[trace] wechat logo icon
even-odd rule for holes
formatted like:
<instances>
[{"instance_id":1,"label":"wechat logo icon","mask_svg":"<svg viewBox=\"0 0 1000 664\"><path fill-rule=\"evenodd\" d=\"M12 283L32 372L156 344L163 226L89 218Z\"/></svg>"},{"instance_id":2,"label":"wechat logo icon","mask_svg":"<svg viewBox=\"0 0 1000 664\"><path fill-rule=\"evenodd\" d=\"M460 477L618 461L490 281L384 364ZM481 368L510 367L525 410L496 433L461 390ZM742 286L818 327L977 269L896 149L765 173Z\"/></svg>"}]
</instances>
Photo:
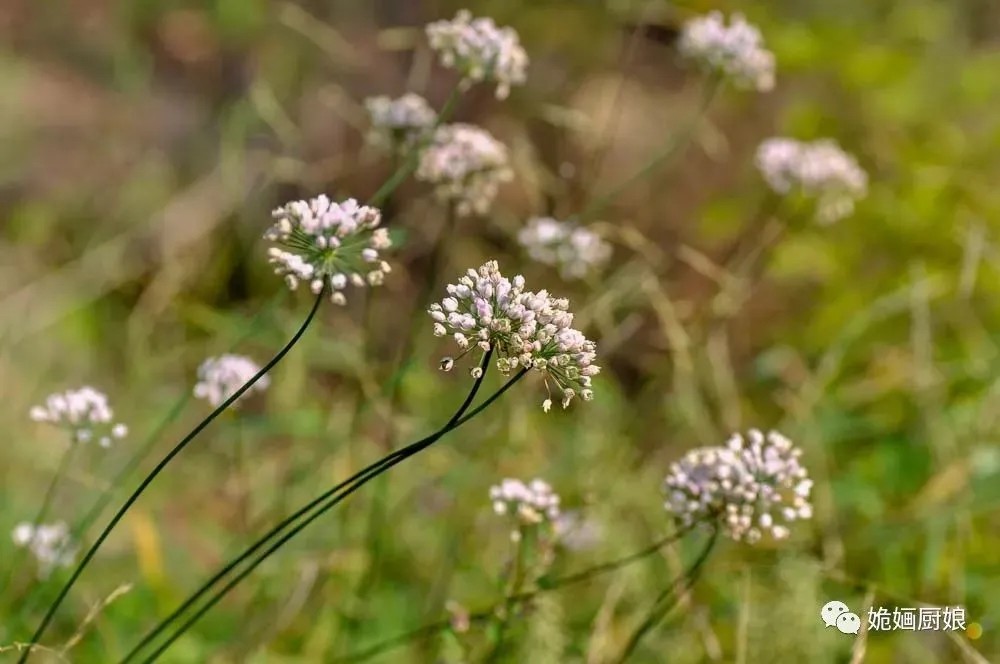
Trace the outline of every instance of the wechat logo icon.
<instances>
[{"instance_id":1,"label":"wechat logo icon","mask_svg":"<svg viewBox=\"0 0 1000 664\"><path fill-rule=\"evenodd\" d=\"M860 630L860 617L851 611L845 603L835 600L827 603L821 609L820 616L826 628L834 627L843 634L858 634Z\"/></svg>"}]
</instances>

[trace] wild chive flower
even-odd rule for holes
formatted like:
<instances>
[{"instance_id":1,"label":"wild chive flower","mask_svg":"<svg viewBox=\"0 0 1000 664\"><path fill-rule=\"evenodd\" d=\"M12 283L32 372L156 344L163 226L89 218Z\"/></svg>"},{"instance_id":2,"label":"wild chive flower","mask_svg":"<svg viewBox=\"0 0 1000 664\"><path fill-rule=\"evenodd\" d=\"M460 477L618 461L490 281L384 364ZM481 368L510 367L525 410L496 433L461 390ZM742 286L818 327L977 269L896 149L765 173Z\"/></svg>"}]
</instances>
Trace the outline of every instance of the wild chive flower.
<instances>
[{"instance_id":1,"label":"wild chive flower","mask_svg":"<svg viewBox=\"0 0 1000 664\"><path fill-rule=\"evenodd\" d=\"M269 262L275 266L275 273L283 276L289 288L295 291L300 281L308 283L311 291L318 295L326 285L331 289L331 300L336 304L346 304L344 290L349 283L357 287L381 285L391 268L381 257L380 252L392 246L387 229L379 228L381 213L377 208L361 205L353 198L340 203L332 202L325 194L308 201L293 201L271 213L277 222L265 233L265 239L275 242L285 248L273 247L269 250Z\"/></svg>"},{"instance_id":2,"label":"wild chive flower","mask_svg":"<svg viewBox=\"0 0 1000 664\"><path fill-rule=\"evenodd\" d=\"M455 204L457 213L462 216L487 213L497 195L501 184L512 179L513 175L508 163L508 149L483 129L468 124L457 123L438 127L430 144L422 151L415 177L434 185L435 193L439 200Z\"/></svg>"},{"instance_id":3,"label":"wild chive flower","mask_svg":"<svg viewBox=\"0 0 1000 664\"><path fill-rule=\"evenodd\" d=\"M405 151L417 145L427 136L437 119L437 115L424 98L412 93L408 93L399 98L393 99L383 95L366 99L364 103L369 114L371 126L367 139L370 143L379 147L395 151Z\"/></svg>"},{"instance_id":4,"label":"wild chive flower","mask_svg":"<svg viewBox=\"0 0 1000 664\"><path fill-rule=\"evenodd\" d=\"M812 483L800 461L801 451L788 439L776 431L764 433L753 428L747 435L734 434L725 446L698 448L687 453L680 461L673 464L665 481L666 507L685 526L700 521L717 521L724 532L734 540L755 543L767 532L775 539L783 539L789 535L788 524L797 520L810 518L813 510L809 500Z\"/></svg>"},{"instance_id":5,"label":"wild chive flower","mask_svg":"<svg viewBox=\"0 0 1000 664\"><path fill-rule=\"evenodd\" d=\"M225 401L256 374L261 368L251 359L243 356L227 354L216 358L208 358L200 366L197 373L198 381L194 388L194 395L207 401L212 407L217 407ZM254 385L241 396L237 403L254 391L263 392L270 385L270 379L265 374Z\"/></svg>"},{"instance_id":6,"label":"wild chive flower","mask_svg":"<svg viewBox=\"0 0 1000 664\"><path fill-rule=\"evenodd\" d=\"M592 271L599 269L611 256L611 247L595 232L570 221L561 221L548 217L532 218L518 234L519 243L525 248L532 259L544 264L557 267L564 278L571 279L582 278Z\"/></svg>"},{"instance_id":7,"label":"wild chive flower","mask_svg":"<svg viewBox=\"0 0 1000 664\"><path fill-rule=\"evenodd\" d=\"M756 164L763 177L772 190L781 195L786 195L797 192L816 201L816 219L823 223L831 223L850 215L854 209L856 201L866 196L868 179L866 174L854 157L843 151L836 142L827 139L810 142L802 142L788 138L772 138L764 141L758 148L756 155Z\"/></svg>"},{"instance_id":8,"label":"wild chive flower","mask_svg":"<svg viewBox=\"0 0 1000 664\"><path fill-rule=\"evenodd\" d=\"M12 532L12 539L17 547L27 547L38 563L39 576L46 578L55 567L67 567L72 564L77 552L76 546L72 544L68 526L62 522L51 524L43 524L36 526L26 521L17 525Z\"/></svg>"},{"instance_id":9,"label":"wild chive flower","mask_svg":"<svg viewBox=\"0 0 1000 664\"><path fill-rule=\"evenodd\" d=\"M508 27L499 28L491 18L473 18L468 10L460 10L452 21L444 20L433 22L425 27L430 47L439 53L440 61L443 66L457 70L463 77L463 85L468 86L474 82L495 81L497 85L495 94L498 99L507 98L511 85L522 85L525 81L529 58L521 46L516 31Z\"/></svg>"},{"instance_id":10,"label":"wild chive flower","mask_svg":"<svg viewBox=\"0 0 1000 664\"><path fill-rule=\"evenodd\" d=\"M106 395L88 386L84 387L50 395L43 405L35 406L30 409L29 415L32 420L51 424L69 430L74 442L84 443L96 440L102 448L109 448L114 440L123 439L129 431L125 424L115 422L113 413Z\"/></svg>"},{"instance_id":11,"label":"wild chive flower","mask_svg":"<svg viewBox=\"0 0 1000 664\"><path fill-rule=\"evenodd\" d=\"M531 526L546 524L551 527L560 514L560 498L548 483L540 479L535 479L527 484L519 480L509 478L490 488L489 495L495 513L499 515L508 515L514 518L519 526L511 532L512 539L517 541L521 526Z\"/></svg>"},{"instance_id":12,"label":"wild chive flower","mask_svg":"<svg viewBox=\"0 0 1000 664\"><path fill-rule=\"evenodd\" d=\"M692 19L684 24L679 44L681 54L698 62L706 68L728 77L737 87L765 92L773 89L775 78L775 59L773 54L765 49L761 33L740 14L733 14L727 26L725 18L719 11L713 11L706 15Z\"/></svg>"},{"instance_id":13,"label":"wild chive flower","mask_svg":"<svg viewBox=\"0 0 1000 664\"><path fill-rule=\"evenodd\" d=\"M439 303L432 304L428 311L434 321L434 335L439 336L451 335L464 353L476 348L484 352L492 348L497 359L497 368L505 375L519 366L536 370L544 375L547 388L550 379L560 391L563 409L578 395L587 402L592 398L591 381L601 368L593 363L596 358L596 345L572 326L573 314L568 312L569 300L551 297L547 291L531 292L525 290L525 281L522 275L509 279L501 275L497 261L489 261L477 270L470 269L457 283L446 286L447 296ZM449 370L455 361L449 357L441 365ZM547 412L553 403L550 397L542 403Z\"/></svg>"}]
</instances>

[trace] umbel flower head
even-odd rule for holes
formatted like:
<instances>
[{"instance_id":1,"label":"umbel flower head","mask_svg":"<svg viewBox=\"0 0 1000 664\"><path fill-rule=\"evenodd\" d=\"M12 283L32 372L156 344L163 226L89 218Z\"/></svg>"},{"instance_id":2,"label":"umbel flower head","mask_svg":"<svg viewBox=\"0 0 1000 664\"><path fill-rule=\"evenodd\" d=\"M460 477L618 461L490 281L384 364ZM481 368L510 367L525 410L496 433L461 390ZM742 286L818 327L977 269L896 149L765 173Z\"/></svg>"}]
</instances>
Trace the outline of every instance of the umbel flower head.
<instances>
[{"instance_id":1,"label":"umbel flower head","mask_svg":"<svg viewBox=\"0 0 1000 664\"><path fill-rule=\"evenodd\" d=\"M597 346L572 326L574 315L568 312L569 300L551 297L546 290L535 292L525 291L525 279L519 275L511 279L502 276L497 261L489 261L477 270L470 270L454 284L446 286L447 295L440 303L433 303L428 311L434 321L435 336L451 335L463 351L462 355L475 348L485 351L492 349L497 359L497 368L505 375L519 366L543 373L548 389L550 380L560 391L564 409L577 395L586 401L593 398L590 379L601 370L595 363ZM450 369L454 362L450 357L441 363L443 368ZM553 403L548 397L542 404L547 412Z\"/></svg>"},{"instance_id":2,"label":"umbel flower head","mask_svg":"<svg viewBox=\"0 0 1000 664\"><path fill-rule=\"evenodd\" d=\"M816 219L823 223L831 223L850 215L854 211L855 203L866 195L868 179L866 174L854 157L842 150L836 142L828 139L806 142L802 142L788 138L770 138L761 143L756 154L756 164L763 177L772 190L781 195L786 195L797 192L816 201Z\"/></svg>"},{"instance_id":3,"label":"umbel flower head","mask_svg":"<svg viewBox=\"0 0 1000 664\"><path fill-rule=\"evenodd\" d=\"M65 523L43 524L36 526L26 521L17 525L12 532L12 538L16 546L28 549L35 558L38 564L38 572L41 577L47 577L55 567L67 567L72 564L77 552L77 547L72 543L69 530Z\"/></svg>"},{"instance_id":4,"label":"umbel flower head","mask_svg":"<svg viewBox=\"0 0 1000 664\"><path fill-rule=\"evenodd\" d=\"M368 142L381 148L397 151L403 151L413 148L426 138L437 119L437 115L424 98L414 93L408 93L396 99L385 96L377 96L366 99L364 103L370 118L371 128L368 134Z\"/></svg>"},{"instance_id":5,"label":"umbel flower head","mask_svg":"<svg viewBox=\"0 0 1000 664\"><path fill-rule=\"evenodd\" d=\"M197 373L198 379L193 391L195 397L204 399L214 407L218 407L260 371L260 367L248 357L230 354L226 354L219 357L208 358L200 365ZM263 392L270 385L270 378L265 374L256 381L252 387L242 394L236 403L240 402L254 391Z\"/></svg>"},{"instance_id":6,"label":"umbel flower head","mask_svg":"<svg viewBox=\"0 0 1000 664\"><path fill-rule=\"evenodd\" d=\"M713 11L706 15L689 20L684 24L679 44L681 54L698 62L705 68L729 78L737 87L765 92L773 89L775 78L775 60L773 54L765 49L761 33L740 14L733 14L727 26L725 18L719 11Z\"/></svg>"},{"instance_id":7,"label":"umbel flower head","mask_svg":"<svg viewBox=\"0 0 1000 664\"><path fill-rule=\"evenodd\" d=\"M812 507L809 501L812 483L805 468L800 463L801 450L779 432L771 431L766 434L753 428L747 435L734 434L725 446L700 448L690 451L679 461L671 465L670 472L665 481L666 508L676 516L682 525L705 521L717 522L725 533L734 540L755 543L766 533L779 540L788 536L790 522L811 517Z\"/></svg>"},{"instance_id":8,"label":"umbel flower head","mask_svg":"<svg viewBox=\"0 0 1000 664\"><path fill-rule=\"evenodd\" d=\"M511 85L522 85L525 81L529 58L521 46L516 31L508 27L499 28L491 18L473 18L468 10L460 10L452 21L444 20L431 23L425 28L431 49L437 51L443 66L457 70L463 78L463 85L467 86L474 82L496 81L496 98L501 99L508 97Z\"/></svg>"},{"instance_id":9,"label":"umbel flower head","mask_svg":"<svg viewBox=\"0 0 1000 664\"><path fill-rule=\"evenodd\" d=\"M431 143L422 151L415 176L419 180L432 184L438 200L455 204L458 215L486 214L497 195L501 184L512 179L513 175L509 166L507 148L485 130L469 124L457 123L438 127L434 133Z\"/></svg>"},{"instance_id":10,"label":"umbel flower head","mask_svg":"<svg viewBox=\"0 0 1000 664\"><path fill-rule=\"evenodd\" d=\"M353 198L340 203L332 202L325 194L308 201L293 201L271 213L276 222L265 234L264 238L280 245L269 249L269 262L275 266L275 273L283 276L290 289L295 290L300 282L306 282L313 294L319 294L325 286L329 287L332 301L337 304L346 304L344 290L348 284L360 287L381 285L391 268L381 257L380 252L392 246L389 234L384 228L379 228L381 213L377 208L361 205Z\"/></svg>"},{"instance_id":11,"label":"umbel flower head","mask_svg":"<svg viewBox=\"0 0 1000 664\"><path fill-rule=\"evenodd\" d=\"M114 421L114 415L106 395L91 387L85 386L78 389L73 389L48 396L44 404L32 407L28 414L33 421L48 423L68 430L74 442L83 443L95 441L102 447L106 448L111 446L113 440L123 439L129 433L126 425Z\"/></svg>"},{"instance_id":12,"label":"umbel flower head","mask_svg":"<svg viewBox=\"0 0 1000 664\"><path fill-rule=\"evenodd\" d=\"M519 243L525 248L532 259L544 264L557 267L564 278L571 279L579 279L603 266L611 256L611 246L592 230L570 221L561 221L548 217L532 218L518 234Z\"/></svg>"},{"instance_id":13,"label":"umbel flower head","mask_svg":"<svg viewBox=\"0 0 1000 664\"><path fill-rule=\"evenodd\" d=\"M491 487L489 493L494 512L499 515L509 515L515 519L519 526L554 525L560 514L560 498L548 483L537 478L528 483L515 479L506 478L499 484ZM515 528L511 533L512 539L517 540L521 528Z\"/></svg>"}]
</instances>

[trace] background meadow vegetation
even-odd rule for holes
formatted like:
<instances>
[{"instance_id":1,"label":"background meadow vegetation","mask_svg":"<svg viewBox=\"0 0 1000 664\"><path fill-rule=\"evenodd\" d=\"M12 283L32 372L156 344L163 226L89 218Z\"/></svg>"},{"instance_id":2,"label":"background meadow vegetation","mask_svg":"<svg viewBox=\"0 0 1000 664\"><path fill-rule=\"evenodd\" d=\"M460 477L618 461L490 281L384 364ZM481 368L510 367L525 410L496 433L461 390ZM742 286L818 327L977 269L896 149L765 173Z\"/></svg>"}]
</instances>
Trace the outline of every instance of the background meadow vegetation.
<instances>
[{"instance_id":1,"label":"background meadow vegetation","mask_svg":"<svg viewBox=\"0 0 1000 664\"><path fill-rule=\"evenodd\" d=\"M64 435L29 422L26 411L50 392L88 383L107 392L132 434L110 451L81 447L53 500L52 516L76 523L109 488L119 503L140 478L115 479L149 439L153 448L138 466L145 470L209 411L189 396L200 360L232 349L264 363L297 328L310 303L270 273L261 236L278 204L319 194L366 199L392 171L388 159L364 145L364 97L418 91L439 108L455 83L427 51L421 27L463 6L516 28L532 60L528 83L501 104L481 85L462 98L455 117L485 126L510 148L515 174L489 218L468 218L442 238L442 209L412 180L394 194L384 213L403 243L384 288L354 296L346 309L325 306L303 340L274 371L270 389L207 430L145 494L75 587L46 640L74 662L113 662L214 570L288 512L363 465L443 424L469 387L465 370L443 375L436 366L446 346L433 337L425 306L464 270L496 257L504 271L571 298L579 328L597 341L601 366L595 401L543 414L541 385L531 379L470 425L366 488L271 559L167 652L166 662L325 662L444 616L449 599L473 610L492 605L509 548L508 526L490 510L487 488L504 477L543 477L599 534L589 546L561 552L556 569L568 572L639 549L669 531L660 485L670 462L694 446L720 443L735 430L776 427L801 445L814 480L815 517L779 546L721 545L681 608L645 640L634 662L1000 662L1000 5L990 0L502 1L6 0L0 4L0 426L0 575L18 563L12 588L0 600L0 649L27 638L58 584L46 584L27 611L14 609L34 572L5 533L34 516L65 448ZM529 215L571 216L648 161L698 105L700 76L679 63L673 41L680 20L712 9L746 12L777 57L778 87L766 95L724 91L673 160L630 186L601 210L598 226L616 246L610 267L587 282L568 282L522 255L515 234ZM617 654L651 599L698 549L694 540L620 572L544 596L519 633L519 662L607 662ZM760 215L765 189L752 158L761 139L834 137L870 173L869 193L853 215L830 227ZM833 598L852 606L964 605L983 635L894 632L850 637L822 628L818 608ZM450 647L447 636L410 643L371 662L432 662ZM422 300L432 247L444 245L432 298ZM87 620L91 608L120 589L111 602Z\"/></svg>"}]
</instances>

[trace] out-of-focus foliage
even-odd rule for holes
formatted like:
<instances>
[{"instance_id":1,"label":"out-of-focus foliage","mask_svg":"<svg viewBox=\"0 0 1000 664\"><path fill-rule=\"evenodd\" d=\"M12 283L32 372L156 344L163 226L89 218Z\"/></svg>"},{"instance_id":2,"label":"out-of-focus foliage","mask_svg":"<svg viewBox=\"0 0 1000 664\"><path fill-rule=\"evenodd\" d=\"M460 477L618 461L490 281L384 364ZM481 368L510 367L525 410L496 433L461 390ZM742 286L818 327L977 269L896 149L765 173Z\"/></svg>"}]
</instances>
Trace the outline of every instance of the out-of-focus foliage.
<instances>
[{"instance_id":1,"label":"out-of-focus foliage","mask_svg":"<svg viewBox=\"0 0 1000 664\"><path fill-rule=\"evenodd\" d=\"M605 536L590 550L562 553L554 565L563 573L636 550L668 530L659 487L669 462L694 445L714 444L747 427L777 428L803 446L815 484L816 516L779 547L722 546L680 609L646 640L633 661L847 662L856 641L821 626L819 607L837 598L861 613L866 596L880 606L963 605L983 635L873 631L860 640L869 662L974 662L1000 658L1000 335L1000 6L988 0L760 0L708 2L469 0L470 10L516 27L532 60L528 84L500 104L484 86L461 98L456 117L483 125L509 146L516 173L491 218L463 220L447 238L433 300L459 273L490 258L573 301L578 326L598 342L603 367L593 402L543 415L536 385L524 386L480 418L347 502L261 568L170 650L164 662L321 662L442 617L449 598L473 609L494 603L510 543L507 530L488 508L487 488L502 477L545 477L571 506L599 523ZM53 391L89 382L107 392L133 433L110 452L79 455L59 489L51 513L70 522L79 518L193 382L200 361L233 348L264 362L305 316L306 293L289 295L267 266L261 237L275 205L320 193L366 199L392 170L387 159L364 146L364 97L414 90L440 107L455 82L423 46L422 24L453 15L459 3L406 0L211 1L9 0L0 6L0 423L0 581L18 556L6 533L35 515L64 448L61 437L28 421L27 409ZM440 373L421 286L444 217L424 187L410 181L386 205L385 214L404 246L385 288L342 309L329 308L274 374L268 394L214 425L160 478L102 550L60 613L46 643L59 646L76 633L92 605L128 582L134 587L102 609L67 655L72 662L114 662L216 568L286 513L368 462L442 424L466 392L466 372ZM570 217L656 154L697 103L699 76L679 63L672 43L680 20L713 9L746 12L777 56L778 87L768 95L722 93L679 158L627 189L601 212L602 227L620 242L608 272L592 282L564 282L553 269L528 264L515 238L529 216ZM611 662L650 600L697 550L692 542L635 567L546 597L520 633L522 662ZM773 135L837 139L869 172L869 194L851 217L826 228L789 215L783 224L759 224L765 189L751 162L758 142ZM49 583L27 608L18 601L33 576L23 558L10 590L0 600L0 648L27 638L57 586ZM208 412L193 399L158 438L143 469ZM386 653L380 662L431 662L448 635ZM383 394L409 336L414 355L391 413ZM118 490L116 502L139 481L134 474Z\"/></svg>"}]
</instances>

